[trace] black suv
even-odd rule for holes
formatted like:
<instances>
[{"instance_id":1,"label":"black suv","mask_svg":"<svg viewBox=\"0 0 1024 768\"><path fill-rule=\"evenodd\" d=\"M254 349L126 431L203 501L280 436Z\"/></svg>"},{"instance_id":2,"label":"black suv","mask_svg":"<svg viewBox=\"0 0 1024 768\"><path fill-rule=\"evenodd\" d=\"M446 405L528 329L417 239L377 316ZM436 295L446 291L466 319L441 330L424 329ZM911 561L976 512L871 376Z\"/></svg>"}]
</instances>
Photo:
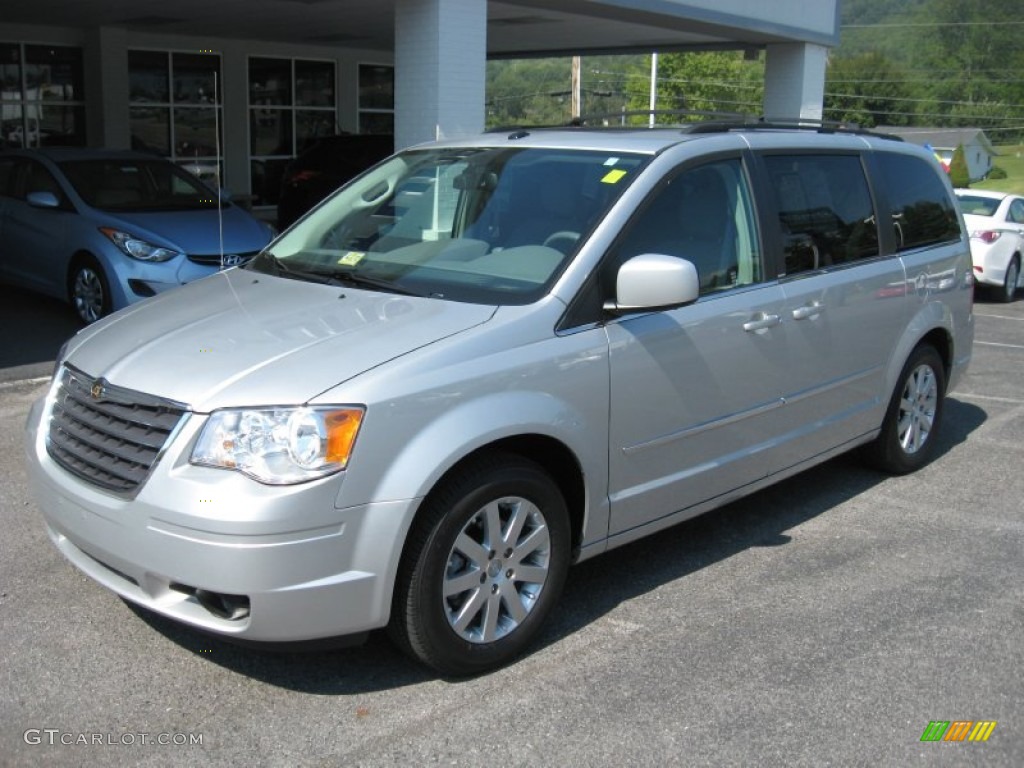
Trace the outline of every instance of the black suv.
<instances>
[{"instance_id":1,"label":"black suv","mask_svg":"<svg viewBox=\"0 0 1024 768\"><path fill-rule=\"evenodd\" d=\"M278 203L277 224L282 231L341 185L392 153L394 149L394 139L393 135L353 134L342 134L321 138L288 165L282 177L280 197Z\"/></svg>"}]
</instances>

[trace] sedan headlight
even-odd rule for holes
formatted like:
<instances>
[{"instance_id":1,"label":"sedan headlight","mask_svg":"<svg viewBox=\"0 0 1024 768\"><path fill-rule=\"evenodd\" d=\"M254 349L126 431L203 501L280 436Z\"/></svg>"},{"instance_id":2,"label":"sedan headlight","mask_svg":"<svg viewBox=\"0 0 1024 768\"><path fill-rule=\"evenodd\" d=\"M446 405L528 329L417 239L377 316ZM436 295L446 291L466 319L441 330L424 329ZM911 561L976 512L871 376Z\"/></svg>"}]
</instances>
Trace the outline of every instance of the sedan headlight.
<instances>
[{"instance_id":1,"label":"sedan headlight","mask_svg":"<svg viewBox=\"0 0 1024 768\"><path fill-rule=\"evenodd\" d=\"M365 412L362 407L300 407L296 408L236 409L214 411L203 428L190 459L193 464L237 470L263 483L277 485L300 483L341 471L346 467Z\"/></svg>"},{"instance_id":2,"label":"sedan headlight","mask_svg":"<svg viewBox=\"0 0 1024 768\"><path fill-rule=\"evenodd\" d=\"M124 253L134 259L147 262L164 262L182 255L181 252L155 245L123 231L101 226L100 231L106 236Z\"/></svg>"}]
</instances>

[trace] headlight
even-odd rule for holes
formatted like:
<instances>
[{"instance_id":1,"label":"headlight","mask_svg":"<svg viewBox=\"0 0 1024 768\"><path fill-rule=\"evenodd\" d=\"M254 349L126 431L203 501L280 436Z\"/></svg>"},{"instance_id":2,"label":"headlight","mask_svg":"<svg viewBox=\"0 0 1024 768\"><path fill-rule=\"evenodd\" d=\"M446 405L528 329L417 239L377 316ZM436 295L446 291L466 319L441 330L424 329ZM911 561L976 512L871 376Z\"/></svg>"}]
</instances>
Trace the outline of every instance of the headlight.
<instances>
[{"instance_id":1,"label":"headlight","mask_svg":"<svg viewBox=\"0 0 1024 768\"><path fill-rule=\"evenodd\" d=\"M123 253L137 260L149 262L164 262L181 255L181 252L151 244L126 232L102 226L99 230L110 239Z\"/></svg>"},{"instance_id":2,"label":"headlight","mask_svg":"<svg viewBox=\"0 0 1024 768\"><path fill-rule=\"evenodd\" d=\"M190 459L192 464L237 470L261 482L276 485L294 484L322 477L342 470L346 467L365 412L362 407L300 407L294 408L239 409L214 411L204 426Z\"/></svg>"}]
</instances>

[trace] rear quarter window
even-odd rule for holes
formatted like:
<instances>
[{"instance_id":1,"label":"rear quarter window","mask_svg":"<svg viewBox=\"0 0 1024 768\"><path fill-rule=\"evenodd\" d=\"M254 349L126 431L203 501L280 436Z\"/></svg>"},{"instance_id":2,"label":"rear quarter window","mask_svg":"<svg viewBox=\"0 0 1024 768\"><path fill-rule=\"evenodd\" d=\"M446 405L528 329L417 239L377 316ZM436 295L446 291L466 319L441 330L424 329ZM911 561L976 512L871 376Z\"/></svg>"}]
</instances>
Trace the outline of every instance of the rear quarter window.
<instances>
[{"instance_id":1,"label":"rear quarter window","mask_svg":"<svg viewBox=\"0 0 1024 768\"><path fill-rule=\"evenodd\" d=\"M785 274L789 275L846 264L879 255L879 240L873 204L861 160L858 155L768 155L764 160L775 198L783 244Z\"/></svg>"},{"instance_id":2,"label":"rear quarter window","mask_svg":"<svg viewBox=\"0 0 1024 768\"><path fill-rule=\"evenodd\" d=\"M877 160L886 194L890 204L892 226L896 237L897 250L901 251L959 240L961 233L956 207L934 163L916 156L896 153L878 153Z\"/></svg>"}]
</instances>

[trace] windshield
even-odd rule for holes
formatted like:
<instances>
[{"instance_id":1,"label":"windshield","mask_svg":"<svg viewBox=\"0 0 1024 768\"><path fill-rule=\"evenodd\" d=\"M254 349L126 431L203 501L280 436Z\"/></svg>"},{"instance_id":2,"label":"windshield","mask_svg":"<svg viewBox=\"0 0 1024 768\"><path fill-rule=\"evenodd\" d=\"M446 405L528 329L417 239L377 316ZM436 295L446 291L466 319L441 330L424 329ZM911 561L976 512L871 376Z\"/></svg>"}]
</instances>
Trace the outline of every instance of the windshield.
<instances>
[{"instance_id":1,"label":"windshield","mask_svg":"<svg viewBox=\"0 0 1024 768\"><path fill-rule=\"evenodd\" d=\"M594 151L529 148L460 148L409 150L377 166L342 189L272 245L247 268L297 279L329 278L397 292L487 304L527 304L543 295L585 237L648 158Z\"/></svg>"},{"instance_id":2,"label":"windshield","mask_svg":"<svg viewBox=\"0 0 1024 768\"><path fill-rule=\"evenodd\" d=\"M160 159L108 159L67 161L59 165L78 194L89 206L103 210L124 212L145 211L174 211L217 208L218 203L217 194L190 174L168 161Z\"/></svg>"}]
</instances>

